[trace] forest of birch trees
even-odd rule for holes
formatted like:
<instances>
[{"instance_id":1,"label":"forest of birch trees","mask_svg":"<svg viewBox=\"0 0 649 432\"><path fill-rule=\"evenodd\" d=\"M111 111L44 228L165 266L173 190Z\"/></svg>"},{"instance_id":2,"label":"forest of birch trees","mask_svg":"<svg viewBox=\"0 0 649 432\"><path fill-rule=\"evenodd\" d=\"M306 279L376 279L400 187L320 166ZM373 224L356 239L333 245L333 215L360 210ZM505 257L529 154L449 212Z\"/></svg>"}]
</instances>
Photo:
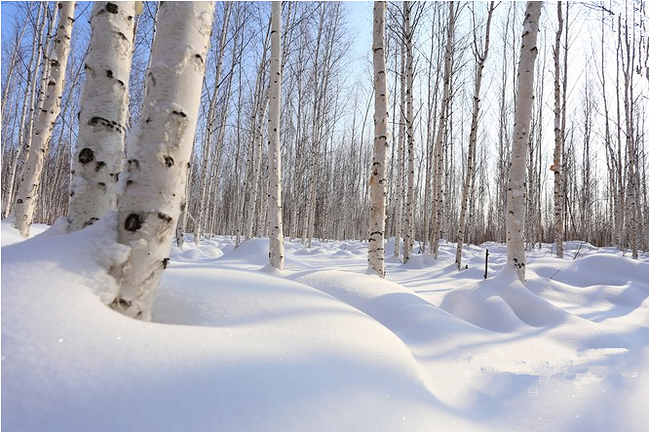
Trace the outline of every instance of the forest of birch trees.
<instances>
[{"instance_id":1,"label":"forest of birch trees","mask_svg":"<svg viewBox=\"0 0 649 432\"><path fill-rule=\"evenodd\" d=\"M375 84L379 82L386 105L384 175L385 230L379 242L395 236L395 252L405 262L413 251L436 254L440 241L458 243L457 266L461 268L461 245L505 241L510 166L523 166L524 241L527 249L553 242L560 256L564 240L580 240L597 246L614 245L634 256L649 249L649 200L648 185L649 55L647 5L645 0L588 3L544 2L536 45L529 131L523 153L512 159L519 85L518 67L526 4L510 2L386 2L382 50L384 61L384 83L374 78L372 4L354 5L344 2L283 2L274 13L282 19L273 26L270 2L217 2L204 61L205 79L193 92L198 111L193 144L177 203L182 203L176 232L192 234L195 243L216 234L234 236L240 242L253 237L298 238L309 248L313 239L369 239L375 135ZM156 39L170 30L157 2L145 2L111 13L112 3L102 2L109 17L125 14L117 32L121 42L96 55L91 25L100 25L92 3L18 2L4 5L13 15L14 25L2 38L2 217L13 218L30 199L35 201L28 221L50 224L64 216L80 230L114 207L121 176L132 175L134 162L122 154L135 135L139 141L151 138L138 124L148 124L149 97L154 98L146 80ZM83 161L102 160L88 142L110 141L108 134L97 137L81 126L107 118L106 110L120 119L106 127L121 136L117 166L90 165ZM106 194L106 202L93 214L71 211L71 200L82 200L84 194ZM106 106L101 86L120 92L123 108ZM272 65L273 34L279 35L277 65ZM278 232L273 209L281 209L281 228ZM183 157L164 156L168 168ZM281 75L279 91L270 84ZM185 111L174 111L182 123ZM98 66L108 73L95 77ZM282 169L273 168L280 155ZM59 86L60 100L51 96Z\"/></svg>"}]
</instances>

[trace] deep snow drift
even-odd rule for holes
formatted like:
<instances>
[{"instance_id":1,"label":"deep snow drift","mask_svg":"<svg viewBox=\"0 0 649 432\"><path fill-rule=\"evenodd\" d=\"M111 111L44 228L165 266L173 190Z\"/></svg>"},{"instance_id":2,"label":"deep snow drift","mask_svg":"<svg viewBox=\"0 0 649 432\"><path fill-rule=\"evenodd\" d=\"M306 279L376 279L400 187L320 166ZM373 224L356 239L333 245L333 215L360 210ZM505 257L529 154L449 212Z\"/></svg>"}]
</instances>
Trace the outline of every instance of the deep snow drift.
<instances>
[{"instance_id":1,"label":"deep snow drift","mask_svg":"<svg viewBox=\"0 0 649 432\"><path fill-rule=\"evenodd\" d=\"M309 250L296 241L286 243L286 271L281 274L261 270L267 263L267 239L252 239L235 248L231 238L218 237L195 246L189 238L183 251L175 247L154 307L152 324L136 321L113 312L101 303L117 289L102 267L122 258L127 249L115 244L108 218L80 232L62 236L58 227L34 226L35 237L23 242L6 221L2 225L2 428L8 431L427 431L576 431L645 430L649 421L649 259L634 261L611 249L599 249L577 242L567 242L566 260L552 259L550 245L529 254L528 281L522 286L511 272L502 272L506 249L497 243L466 247L464 258L469 267L459 273L454 266L454 244L441 244L439 261L417 254L404 266L390 254L394 244L388 242L387 281L366 273L366 244L359 242L316 242ZM489 278L483 281L485 247L490 251Z\"/></svg>"}]
</instances>

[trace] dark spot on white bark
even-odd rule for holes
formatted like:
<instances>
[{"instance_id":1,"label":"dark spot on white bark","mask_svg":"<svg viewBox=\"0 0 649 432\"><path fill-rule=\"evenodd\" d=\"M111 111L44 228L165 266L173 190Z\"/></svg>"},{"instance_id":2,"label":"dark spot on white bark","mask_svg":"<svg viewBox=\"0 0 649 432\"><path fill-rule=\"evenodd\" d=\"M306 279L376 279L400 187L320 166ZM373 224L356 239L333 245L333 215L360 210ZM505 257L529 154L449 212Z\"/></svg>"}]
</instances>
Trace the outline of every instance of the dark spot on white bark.
<instances>
[{"instance_id":1,"label":"dark spot on white bark","mask_svg":"<svg viewBox=\"0 0 649 432\"><path fill-rule=\"evenodd\" d=\"M201 55L199 54L195 54L195 56L194 57L199 60L200 60L202 64L203 60L203 59Z\"/></svg>"},{"instance_id":2,"label":"dark spot on white bark","mask_svg":"<svg viewBox=\"0 0 649 432\"><path fill-rule=\"evenodd\" d=\"M59 67L60 65L59 61L55 59L51 59L50 62L51 66L54 67Z\"/></svg>"},{"instance_id":3,"label":"dark spot on white bark","mask_svg":"<svg viewBox=\"0 0 649 432\"><path fill-rule=\"evenodd\" d=\"M125 310L129 307L131 306L131 302L123 299L121 298L117 298L112 302L111 306L116 307L121 310Z\"/></svg>"},{"instance_id":4,"label":"dark spot on white bark","mask_svg":"<svg viewBox=\"0 0 649 432\"><path fill-rule=\"evenodd\" d=\"M81 150L79 154L78 159L80 163L85 164L92 162L94 159L94 153L92 149L88 148L85 148Z\"/></svg>"},{"instance_id":5,"label":"dark spot on white bark","mask_svg":"<svg viewBox=\"0 0 649 432\"><path fill-rule=\"evenodd\" d=\"M164 258L162 261L162 265L163 269L166 269L168 265L170 259L168 258Z\"/></svg>"},{"instance_id":6,"label":"dark spot on white bark","mask_svg":"<svg viewBox=\"0 0 649 432\"><path fill-rule=\"evenodd\" d=\"M181 202L180 208L181 212L185 211L186 205L186 204L184 201L182 204Z\"/></svg>"},{"instance_id":7,"label":"dark spot on white bark","mask_svg":"<svg viewBox=\"0 0 649 432\"><path fill-rule=\"evenodd\" d=\"M135 213L131 213L133 214L128 215L125 221L125 225L124 226L125 230L132 232L134 232L140 229L142 225L142 221L140 215Z\"/></svg>"},{"instance_id":8,"label":"dark spot on white bark","mask_svg":"<svg viewBox=\"0 0 649 432\"><path fill-rule=\"evenodd\" d=\"M136 159L130 159L132 160L128 160L128 167L130 171L139 170L140 166L139 165L139 161Z\"/></svg>"},{"instance_id":9,"label":"dark spot on white bark","mask_svg":"<svg viewBox=\"0 0 649 432\"><path fill-rule=\"evenodd\" d=\"M117 14L118 12L118 6L114 3L109 2L109 3L106 4L106 11L110 12L108 13Z\"/></svg>"},{"instance_id":10,"label":"dark spot on white bark","mask_svg":"<svg viewBox=\"0 0 649 432\"><path fill-rule=\"evenodd\" d=\"M22 204L23 202L23 200L22 199L18 199L16 202L18 203L16 204Z\"/></svg>"},{"instance_id":11,"label":"dark spot on white bark","mask_svg":"<svg viewBox=\"0 0 649 432\"><path fill-rule=\"evenodd\" d=\"M106 166L106 163L102 161L98 161L95 168L95 172L99 172L102 168Z\"/></svg>"},{"instance_id":12,"label":"dark spot on white bark","mask_svg":"<svg viewBox=\"0 0 649 432\"><path fill-rule=\"evenodd\" d=\"M69 195L71 197L73 197L75 194L74 190L73 192L72 190Z\"/></svg>"},{"instance_id":13,"label":"dark spot on white bark","mask_svg":"<svg viewBox=\"0 0 649 432\"><path fill-rule=\"evenodd\" d=\"M112 70L108 70L107 69L106 74L108 78L113 78L113 74Z\"/></svg>"},{"instance_id":14,"label":"dark spot on white bark","mask_svg":"<svg viewBox=\"0 0 649 432\"><path fill-rule=\"evenodd\" d=\"M157 216L162 220L167 223L169 223L172 221L172 217L167 215L163 213L158 213Z\"/></svg>"},{"instance_id":15,"label":"dark spot on white bark","mask_svg":"<svg viewBox=\"0 0 649 432\"><path fill-rule=\"evenodd\" d=\"M98 182L97 185L100 189L105 190L106 190L106 184L103 182Z\"/></svg>"},{"instance_id":16,"label":"dark spot on white bark","mask_svg":"<svg viewBox=\"0 0 649 432\"><path fill-rule=\"evenodd\" d=\"M172 114L177 115L183 118L186 118L187 116L184 112L175 110L174 111L173 109Z\"/></svg>"},{"instance_id":17,"label":"dark spot on white bark","mask_svg":"<svg viewBox=\"0 0 649 432\"><path fill-rule=\"evenodd\" d=\"M174 164L174 159L170 156L166 156L164 157L165 165L168 167L172 167Z\"/></svg>"}]
</instances>

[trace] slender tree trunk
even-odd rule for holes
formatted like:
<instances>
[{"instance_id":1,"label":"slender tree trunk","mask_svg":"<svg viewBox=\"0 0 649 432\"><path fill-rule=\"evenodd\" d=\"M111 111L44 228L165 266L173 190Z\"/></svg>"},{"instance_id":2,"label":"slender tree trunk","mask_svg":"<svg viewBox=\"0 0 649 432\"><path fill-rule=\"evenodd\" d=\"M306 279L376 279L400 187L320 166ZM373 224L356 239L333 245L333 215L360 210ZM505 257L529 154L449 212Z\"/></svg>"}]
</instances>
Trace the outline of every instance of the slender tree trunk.
<instances>
[{"instance_id":1,"label":"slender tree trunk","mask_svg":"<svg viewBox=\"0 0 649 432\"><path fill-rule=\"evenodd\" d=\"M281 40L282 29L281 16L281 1L272 1L271 6L271 20L272 24L271 35L270 102L269 100L268 131L269 140L268 147L268 161L270 181L269 199L268 203L269 209L270 227L269 250L270 265L282 271L284 267L284 244L282 214L282 180L280 134L280 121L282 90L282 63Z\"/></svg>"},{"instance_id":2,"label":"slender tree trunk","mask_svg":"<svg viewBox=\"0 0 649 432\"><path fill-rule=\"evenodd\" d=\"M414 136L413 119L414 115L413 108L413 80L414 76L413 65L413 54L411 20L411 5L409 1L403 1L404 17L404 35L406 46L406 89L405 93L406 97L406 129L408 160L408 188L406 204L405 229L404 249L403 262L406 263L409 259L413 246L414 224Z\"/></svg>"},{"instance_id":3,"label":"slender tree trunk","mask_svg":"<svg viewBox=\"0 0 649 432\"><path fill-rule=\"evenodd\" d=\"M41 179L45 157L47 153L55 121L60 111L65 78L65 74L70 46L70 41L74 16L75 2L58 2L57 7L60 11L59 22L52 54L49 59L50 70L44 103L33 133L32 144L33 148L30 152L25 165L17 195L15 210L15 225L23 237L27 237L31 226L38 196L38 189Z\"/></svg>"},{"instance_id":4,"label":"slender tree trunk","mask_svg":"<svg viewBox=\"0 0 649 432\"><path fill-rule=\"evenodd\" d=\"M564 138L561 117L561 90L560 86L561 78L560 58L561 48L561 37L563 30L562 2L560 0L557 5L557 10L558 28L556 34L554 52L554 97L555 99L554 112L555 117L554 122L555 144L554 155L554 161L552 167L554 174L554 239L557 257L563 259L563 209L564 199L562 179L562 173L563 163L562 159L563 153L563 144Z\"/></svg>"},{"instance_id":5,"label":"slender tree trunk","mask_svg":"<svg viewBox=\"0 0 649 432\"><path fill-rule=\"evenodd\" d=\"M526 264L524 227L526 198L526 157L529 138L529 127L534 97L533 93L534 85L534 65L538 50L537 45L537 38L542 2L527 1L518 69L518 81L514 131L511 155L511 161L509 183L507 198L507 211L506 220L508 264L515 269L521 282L525 281L525 268Z\"/></svg>"},{"instance_id":6,"label":"slender tree trunk","mask_svg":"<svg viewBox=\"0 0 649 432\"><path fill-rule=\"evenodd\" d=\"M434 148L434 180L432 219L432 226L430 242L431 246L431 252L435 259L437 258L442 226L442 182L443 160L443 143L446 136L446 128L448 121L447 117L449 113L451 80L455 18L454 1L449 3L449 12L447 28L447 34L444 61L443 96L441 101L440 114L438 124L437 135Z\"/></svg>"},{"instance_id":7,"label":"slender tree trunk","mask_svg":"<svg viewBox=\"0 0 649 432\"><path fill-rule=\"evenodd\" d=\"M490 39L490 29L493 12L495 8L495 4L493 1L489 3L486 25L484 47L481 53L478 49L477 38L474 34L474 55L476 59L476 73L474 85L473 108L471 123L467 161L467 169L465 175L465 181L463 189L459 226L458 238L455 261L459 271L462 265L462 252L463 244L467 236L467 212L469 201L469 197L472 193L475 174L475 162L476 146L478 131L478 122L480 114L480 96L484 65L488 55Z\"/></svg>"},{"instance_id":8,"label":"slender tree trunk","mask_svg":"<svg viewBox=\"0 0 649 432\"><path fill-rule=\"evenodd\" d=\"M395 213L396 222L395 245L394 255L398 258L400 251L402 238L404 237L403 232L403 211L407 185L405 181L404 174L406 134L406 85L405 60L405 54L406 48L404 44L400 44L400 52L401 62L399 78L400 84L400 98L398 144L397 169L397 183L396 190L398 195L397 197Z\"/></svg>"},{"instance_id":9,"label":"slender tree trunk","mask_svg":"<svg viewBox=\"0 0 649 432\"><path fill-rule=\"evenodd\" d=\"M79 118L79 132L74 161L73 177L70 188L69 227L70 231L79 230L99 219L108 211L116 209L117 199L117 179L123 165L124 142L126 132L128 112L128 93L135 11L133 2L114 3L110 2L94 2L91 21L92 33L89 52L86 57L85 72L86 78L82 97Z\"/></svg>"},{"instance_id":10,"label":"slender tree trunk","mask_svg":"<svg viewBox=\"0 0 649 432\"><path fill-rule=\"evenodd\" d=\"M180 213L191 156L214 9L213 2L165 2L160 5L158 17L159 30L152 52L153 59L148 78L149 84L141 119L135 128L127 150L127 167L122 176L124 192L119 201L118 242L132 247L127 261L111 270L120 287L111 307L131 317L151 320L151 308L162 273L168 264L171 243Z\"/></svg>"},{"instance_id":11,"label":"slender tree trunk","mask_svg":"<svg viewBox=\"0 0 649 432\"><path fill-rule=\"evenodd\" d=\"M388 119L385 51L384 47L385 41L385 17L386 1L375 1L373 12L374 17L373 32L373 54L375 98L374 115L374 148L370 182L371 208L369 226L368 260L370 269L375 271L381 278L385 277L385 253L384 248L387 186L386 171L388 141L387 140L387 127Z\"/></svg>"},{"instance_id":12,"label":"slender tree trunk","mask_svg":"<svg viewBox=\"0 0 649 432\"><path fill-rule=\"evenodd\" d=\"M207 115L207 126L202 144L203 158L201 168L199 189L198 212L195 222L194 233L194 243L198 246L205 222L205 214L207 186L208 173L208 169L210 154L210 150L215 127L217 102L221 85L221 77L223 61L231 7L231 2L224 2L223 22L219 39L217 59L216 60L216 71L213 90L212 97Z\"/></svg>"},{"instance_id":13,"label":"slender tree trunk","mask_svg":"<svg viewBox=\"0 0 649 432\"><path fill-rule=\"evenodd\" d=\"M22 105L19 129L19 135L15 158L11 166L10 176L7 182L8 188L5 211L2 217L6 218L10 215L13 207L14 195L16 187L16 176L23 157L28 156L29 149L29 145L26 140L31 141L31 126L33 123L35 98L37 87L37 73L35 65L43 55L42 33L46 27L47 15L47 7L45 3L40 3L36 24L34 28L36 39L33 43L27 73L27 85L29 97ZM30 131L27 131L26 123L28 116L28 110L32 113L32 117L28 122Z\"/></svg>"}]
</instances>

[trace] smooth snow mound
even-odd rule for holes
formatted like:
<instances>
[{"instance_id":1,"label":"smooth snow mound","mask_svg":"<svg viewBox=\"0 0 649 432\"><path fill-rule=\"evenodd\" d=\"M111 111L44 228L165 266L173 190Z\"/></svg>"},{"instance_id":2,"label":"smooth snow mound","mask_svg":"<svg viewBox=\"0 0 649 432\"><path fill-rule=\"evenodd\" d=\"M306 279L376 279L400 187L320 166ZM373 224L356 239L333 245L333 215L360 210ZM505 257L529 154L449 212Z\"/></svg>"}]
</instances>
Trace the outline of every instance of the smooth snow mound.
<instances>
[{"instance_id":1,"label":"smooth snow mound","mask_svg":"<svg viewBox=\"0 0 649 432\"><path fill-rule=\"evenodd\" d=\"M80 232L64 235L60 225L23 242L7 222L2 222L2 260L2 427L9 431L379 431L644 431L649 413L649 339L649 263L633 261L612 250L593 248L578 242L567 243L567 252L580 256L575 261L552 259L549 244L530 254L527 282L523 285L504 270L504 245L466 246L464 259L469 268L458 272L454 267L454 245L442 241L438 260L416 253L407 266L392 258L387 260L388 279L367 274L366 242L315 242L307 249L299 241L286 241L287 271L268 269L268 239L252 239L235 248L233 238L219 237L174 247L153 308L153 323L128 319L105 306L117 288L105 268L125 258L129 248L116 244L113 215ZM490 250L489 279L482 280L485 246Z\"/></svg>"}]
</instances>

